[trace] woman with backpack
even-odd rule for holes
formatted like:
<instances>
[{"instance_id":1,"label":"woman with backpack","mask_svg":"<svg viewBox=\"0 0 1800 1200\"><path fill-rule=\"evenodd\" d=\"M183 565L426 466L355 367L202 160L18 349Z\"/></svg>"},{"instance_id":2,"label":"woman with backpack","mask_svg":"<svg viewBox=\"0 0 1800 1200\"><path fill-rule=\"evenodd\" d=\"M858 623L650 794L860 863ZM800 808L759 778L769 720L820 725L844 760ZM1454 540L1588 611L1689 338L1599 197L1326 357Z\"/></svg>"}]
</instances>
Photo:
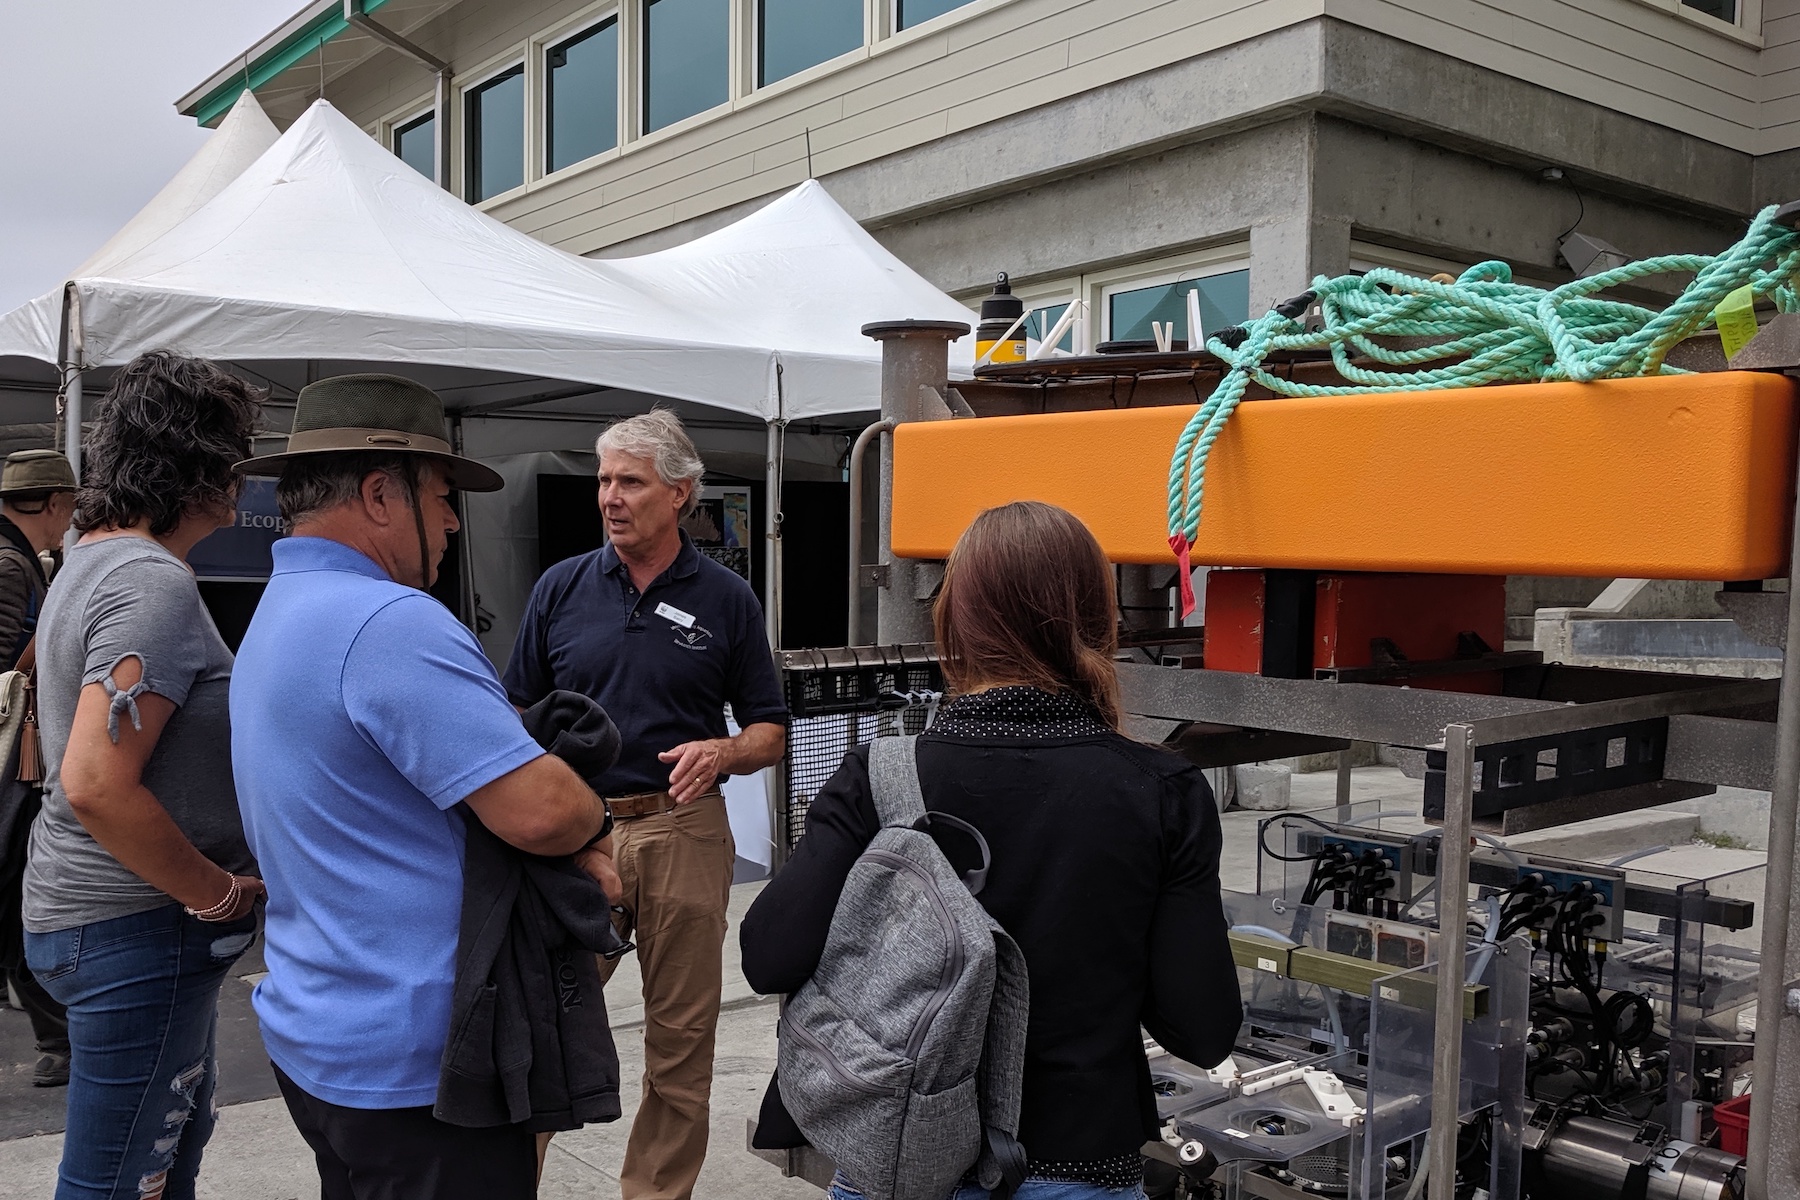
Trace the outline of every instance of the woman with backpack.
<instances>
[{"instance_id":1,"label":"woman with backpack","mask_svg":"<svg viewBox=\"0 0 1800 1200\"><path fill-rule=\"evenodd\" d=\"M1023 952L1030 990L1017 1133L1027 1160L1017 1200L1087 1200L1142 1197L1142 1144L1158 1135L1158 1119L1140 1026L1178 1057L1209 1067L1227 1056L1242 1020L1219 888L1220 825L1204 773L1171 752L1123 736L1115 668L1116 606L1112 569L1092 534L1067 510L1021 501L978 515L950 556L935 610L937 643L952 697L916 744L917 772L926 810L954 819L932 828L955 871L978 867L974 838L951 830L961 821L978 831L992 858L978 901ZM797 993L817 971L851 870L881 829L870 781L870 746L855 747L810 806L804 839L750 909L741 927L742 969L758 993ZM778 1077L764 1101L755 1142L766 1149L802 1145L806 1137L787 1114ZM859 1200L858 1180L839 1172L831 1200ZM954 1190L954 1200L987 1200L989 1191L971 1178ZM879 1019L873 1012L844 1014L853 1023ZM846 1078L850 1092L867 1082Z\"/></svg>"}]
</instances>

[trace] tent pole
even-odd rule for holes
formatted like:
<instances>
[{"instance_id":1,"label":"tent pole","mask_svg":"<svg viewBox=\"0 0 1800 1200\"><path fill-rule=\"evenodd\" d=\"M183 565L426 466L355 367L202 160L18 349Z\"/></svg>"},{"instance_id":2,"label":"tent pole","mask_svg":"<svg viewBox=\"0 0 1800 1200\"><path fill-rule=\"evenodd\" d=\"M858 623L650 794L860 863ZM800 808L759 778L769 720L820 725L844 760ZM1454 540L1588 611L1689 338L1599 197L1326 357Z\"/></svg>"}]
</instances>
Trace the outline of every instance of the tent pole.
<instances>
[{"instance_id":1,"label":"tent pole","mask_svg":"<svg viewBox=\"0 0 1800 1200\"><path fill-rule=\"evenodd\" d=\"M459 602L464 622L479 637L479 621L477 607L477 597L473 576L473 561L467 492L457 490L457 514L461 529L458 541L458 559L460 586ZM457 455L465 454L463 420L461 414L453 414L450 418L453 449Z\"/></svg>"},{"instance_id":2,"label":"tent pole","mask_svg":"<svg viewBox=\"0 0 1800 1200\"><path fill-rule=\"evenodd\" d=\"M765 557L764 603L767 634L771 650L780 650L782 605L781 575L782 571L781 510L782 462L783 457L782 430L785 423L777 418L768 421L765 490L765 535L767 546Z\"/></svg>"},{"instance_id":3,"label":"tent pole","mask_svg":"<svg viewBox=\"0 0 1800 1200\"><path fill-rule=\"evenodd\" d=\"M63 378L65 403L64 416L64 432L65 452L77 480L81 479L82 463L83 388L82 369L84 365L84 331L81 317L79 292L72 281L65 287L65 330L64 351L60 368Z\"/></svg>"}]
</instances>

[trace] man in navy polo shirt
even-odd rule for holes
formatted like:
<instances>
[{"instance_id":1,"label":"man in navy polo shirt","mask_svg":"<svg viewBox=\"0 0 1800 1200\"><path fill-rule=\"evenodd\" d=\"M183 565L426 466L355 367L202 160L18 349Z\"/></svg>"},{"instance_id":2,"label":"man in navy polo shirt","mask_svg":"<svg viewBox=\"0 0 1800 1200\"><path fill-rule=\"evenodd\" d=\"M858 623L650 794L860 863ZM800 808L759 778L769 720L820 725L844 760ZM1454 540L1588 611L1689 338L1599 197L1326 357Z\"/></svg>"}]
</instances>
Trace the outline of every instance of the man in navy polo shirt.
<instances>
[{"instance_id":1,"label":"man in navy polo shirt","mask_svg":"<svg viewBox=\"0 0 1800 1200\"><path fill-rule=\"evenodd\" d=\"M535 586L503 679L511 701L524 709L558 688L592 697L616 720L625 748L601 787L616 821L614 857L637 942L643 981L646 1041L643 1098L631 1131L621 1177L624 1200L688 1200L707 1146L712 1064L722 985L722 948L735 849L719 784L729 775L750 773L777 762L784 751L787 713L758 602L745 580L697 551L678 523L697 506L703 464L675 414L660 409L613 424L597 441L599 500L609 542L602 550L558 563ZM727 736L726 704L742 732Z\"/></svg>"}]
</instances>

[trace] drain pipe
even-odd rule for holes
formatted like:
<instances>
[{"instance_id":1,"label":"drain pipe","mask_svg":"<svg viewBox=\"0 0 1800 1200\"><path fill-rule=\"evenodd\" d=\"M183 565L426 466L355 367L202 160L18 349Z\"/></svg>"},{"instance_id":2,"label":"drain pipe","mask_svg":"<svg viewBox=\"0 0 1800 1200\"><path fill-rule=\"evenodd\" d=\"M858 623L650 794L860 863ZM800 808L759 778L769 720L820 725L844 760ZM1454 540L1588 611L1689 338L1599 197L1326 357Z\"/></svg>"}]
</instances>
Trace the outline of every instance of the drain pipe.
<instances>
[{"instance_id":1,"label":"drain pipe","mask_svg":"<svg viewBox=\"0 0 1800 1200\"><path fill-rule=\"evenodd\" d=\"M451 125L452 67L401 35L377 22L362 11L362 0L343 0L343 18L349 26L423 65L435 74L434 113L436 137L437 183L445 190L451 190Z\"/></svg>"},{"instance_id":2,"label":"drain pipe","mask_svg":"<svg viewBox=\"0 0 1800 1200\"><path fill-rule=\"evenodd\" d=\"M884 419L869 426L858 435L850 451L848 466L849 498L849 538L848 619L846 644L853 647L861 645L861 589L864 493L863 477L865 454L870 444L881 434L891 432L896 424L893 420Z\"/></svg>"}]
</instances>

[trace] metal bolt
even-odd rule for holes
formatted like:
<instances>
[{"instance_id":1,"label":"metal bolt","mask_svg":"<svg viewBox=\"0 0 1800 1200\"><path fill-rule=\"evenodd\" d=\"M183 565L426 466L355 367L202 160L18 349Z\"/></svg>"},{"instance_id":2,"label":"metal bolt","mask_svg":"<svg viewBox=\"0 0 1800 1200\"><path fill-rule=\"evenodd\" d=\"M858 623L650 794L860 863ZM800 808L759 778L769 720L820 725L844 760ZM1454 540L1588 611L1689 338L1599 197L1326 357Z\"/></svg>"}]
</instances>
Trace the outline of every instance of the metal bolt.
<instances>
[{"instance_id":1,"label":"metal bolt","mask_svg":"<svg viewBox=\"0 0 1800 1200\"><path fill-rule=\"evenodd\" d=\"M1786 992L1786 1010L1789 1014L1800 1015L1800 987L1791 987Z\"/></svg>"}]
</instances>

